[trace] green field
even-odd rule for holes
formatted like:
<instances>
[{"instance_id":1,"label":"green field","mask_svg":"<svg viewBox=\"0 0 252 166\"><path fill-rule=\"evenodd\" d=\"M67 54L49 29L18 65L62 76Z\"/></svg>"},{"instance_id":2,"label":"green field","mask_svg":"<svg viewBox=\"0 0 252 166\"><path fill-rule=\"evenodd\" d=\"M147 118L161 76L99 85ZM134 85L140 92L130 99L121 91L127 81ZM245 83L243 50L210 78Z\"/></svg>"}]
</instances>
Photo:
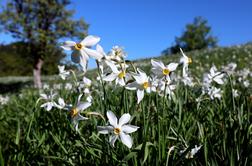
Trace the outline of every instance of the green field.
<instances>
[{"instance_id":1,"label":"green field","mask_svg":"<svg viewBox=\"0 0 252 166\"><path fill-rule=\"evenodd\" d=\"M136 91L115 84L115 80L111 83L102 79L97 82L96 77L102 74L100 70L95 69L87 72L86 76L92 80L92 85L86 84L80 71L71 72L65 80L61 80L59 76L44 80L44 89L40 91L31 88L31 78L25 79L20 87L10 93L6 89L0 97L0 165L124 165L230 165L234 166L241 165L252 165L252 83L251 78L252 64L252 44L245 45L201 50L186 53L187 56L192 58L192 63L190 63L188 75L192 80L192 85L186 85L182 76L183 67L181 63L170 75L172 83L149 93L145 91L143 99L138 105ZM112 111L119 118L128 112L131 116L129 123L140 128L129 134L133 140L133 144L130 149L120 139L116 141L114 147L110 144L109 135L98 133L97 126L109 125L107 111ZM126 61L128 65L127 73L134 75L136 68L141 68L148 76L152 74L150 58L130 62ZM80 101L85 103L92 95L92 105L85 110L80 111L81 115L89 119L79 121L77 132L73 123L75 116L74 108L78 107L78 96L82 93ZM70 109L65 105L61 109L54 106L49 112L40 106L48 101L60 104L58 98L64 99L65 104L73 104ZM206 91L206 84L203 78L214 64L219 72L218 76L214 77ZM178 63L182 55L177 54L167 56L153 57L157 61L161 60L165 65L174 62ZM22 79L6 81L6 78L0 78L1 88L16 83L20 83ZM42 94L56 93L54 98L46 100L40 99ZM214 79L223 74L223 84L219 84ZM135 81L132 75L129 80L125 80L127 85ZM153 78L146 87L154 86ZM209 91L214 87L222 92ZM175 90L169 89L170 85L176 86ZM115 128L110 135L117 135Z\"/></svg>"}]
</instances>

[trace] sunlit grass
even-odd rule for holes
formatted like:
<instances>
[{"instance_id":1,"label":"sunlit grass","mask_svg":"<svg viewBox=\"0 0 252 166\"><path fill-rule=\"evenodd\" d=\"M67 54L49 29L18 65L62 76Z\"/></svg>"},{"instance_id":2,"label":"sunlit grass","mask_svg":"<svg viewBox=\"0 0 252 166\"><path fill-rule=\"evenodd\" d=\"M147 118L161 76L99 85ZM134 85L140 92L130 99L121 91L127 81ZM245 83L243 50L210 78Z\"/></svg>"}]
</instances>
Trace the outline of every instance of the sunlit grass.
<instances>
[{"instance_id":1,"label":"sunlit grass","mask_svg":"<svg viewBox=\"0 0 252 166\"><path fill-rule=\"evenodd\" d=\"M238 63L236 72L232 74L225 72L225 85L217 85L223 92L220 99L216 98L212 99L206 94L202 95L202 73L210 69L211 64L207 67L207 62L202 60L195 54L204 54L195 50L193 58L193 63L189 68L195 81L195 86L186 86L180 81L176 81L176 88L172 97L155 93L145 93L142 101L138 105L136 92L128 90L112 83L101 81L94 81L89 88L92 98L92 106L80 113L90 119L79 122L79 128L77 132L71 122L71 117L68 111L54 107L49 111L41 108L42 100L38 102L41 92L35 89L27 88L13 94L8 95L10 99L8 103L0 105L0 164L5 165L78 165L84 164L99 165L235 165L249 165L252 161L252 123L252 112L251 85L246 87L242 82L245 78L240 79L245 72ZM126 113L131 115L130 124L140 127L137 131L130 134L133 139L133 146L129 149L120 141L116 141L115 148L111 146L107 135L98 134L97 126L107 125L106 112L110 110L119 117ZM82 81L81 77L70 77L62 82L50 82L47 88L42 91L47 94L52 90L67 103L77 103L80 92L78 81ZM174 57L163 57L165 63L177 61ZM100 74L97 70L91 74L93 79ZM219 69L222 65L217 60L213 60ZM69 89L65 88L67 83L71 83L73 87ZM239 95L235 96L232 89L238 90ZM134 72L134 67L128 70ZM134 63L137 67L142 64ZM179 70L177 75L182 74ZM251 60L251 55L247 55ZM246 79L250 79L249 74ZM198 70L197 65L201 66Z\"/></svg>"}]
</instances>

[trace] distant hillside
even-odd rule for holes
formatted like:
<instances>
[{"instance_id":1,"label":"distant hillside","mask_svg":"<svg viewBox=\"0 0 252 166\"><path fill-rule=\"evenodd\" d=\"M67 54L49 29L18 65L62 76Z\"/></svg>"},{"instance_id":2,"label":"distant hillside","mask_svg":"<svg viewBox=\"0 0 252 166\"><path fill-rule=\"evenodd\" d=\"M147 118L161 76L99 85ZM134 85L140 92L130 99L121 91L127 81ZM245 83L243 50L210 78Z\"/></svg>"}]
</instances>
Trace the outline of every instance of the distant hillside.
<instances>
[{"instance_id":1,"label":"distant hillside","mask_svg":"<svg viewBox=\"0 0 252 166\"><path fill-rule=\"evenodd\" d=\"M199 50L188 52L186 52L186 55L192 58L193 63L189 65L190 70L194 76L201 78L203 72L208 72L211 67L214 63L218 69L223 65L226 65L232 62L237 64L237 70L241 70L246 68L252 71L252 43L247 44L239 45L228 47L220 47L212 49L207 49ZM151 67L150 59L160 60L167 64L171 62L178 62L182 55L180 54L174 54L172 55L163 55L151 58L141 59L133 61L134 65L142 69L148 73ZM24 83L25 82L32 81L33 77L19 77L15 78L3 77L0 79L0 83L20 82ZM97 69L88 70L88 71L86 76L90 78L95 79L97 75ZM1 70L5 70L0 66ZM1 57L0 59L0 65L1 63Z\"/></svg>"},{"instance_id":2,"label":"distant hillside","mask_svg":"<svg viewBox=\"0 0 252 166\"><path fill-rule=\"evenodd\" d=\"M197 76L201 76L203 72L209 71L210 68L214 63L218 69L219 68L224 65L226 65L232 62L237 64L237 70L242 70L240 69L248 68L251 72L252 70L252 43L248 43L246 44L227 47L221 47L210 49L208 49L198 50L184 53L189 57L191 57L193 62L189 67L192 74ZM171 62L179 62L179 60L182 55L180 54L174 54L170 55L162 55L162 56L143 59L140 59L133 62L136 66L148 71L149 70L151 66L150 59L160 60L166 64L167 64Z\"/></svg>"}]
</instances>

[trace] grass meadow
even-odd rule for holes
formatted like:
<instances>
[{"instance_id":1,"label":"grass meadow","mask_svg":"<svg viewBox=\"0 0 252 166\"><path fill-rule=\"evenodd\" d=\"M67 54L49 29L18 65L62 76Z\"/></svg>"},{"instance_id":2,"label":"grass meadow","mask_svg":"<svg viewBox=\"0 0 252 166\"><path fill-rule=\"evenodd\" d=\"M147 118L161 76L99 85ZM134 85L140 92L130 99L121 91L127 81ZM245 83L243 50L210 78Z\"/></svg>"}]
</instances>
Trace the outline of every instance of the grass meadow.
<instances>
[{"instance_id":1,"label":"grass meadow","mask_svg":"<svg viewBox=\"0 0 252 166\"><path fill-rule=\"evenodd\" d=\"M101 61L97 61L99 68L88 72L85 76L79 71L60 71L61 76L66 77L64 81L58 76L53 80L44 81L43 90L32 89L29 85L11 93L5 93L1 95L0 118L0 165L140 165L229 165L233 166L242 165L252 165L252 95L251 80L252 44L227 48L219 48L208 50L202 50L186 53L187 56L192 58L192 63L188 64L188 70L181 60L182 54L152 58L157 62L166 64L177 63L176 70L169 69L168 75L164 69L161 70L166 77L156 77L155 71L150 59L141 60L130 62L120 53L120 60L111 60L105 64ZM131 117L124 121L131 127L131 131L124 130L122 126L114 126L111 116L107 116L109 111L113 112L118 119L123 115ZM134 82L139 84L144 77L144 72L149 77L139 85L132 88ZM108 76L113 72L119 77L113 80ZM138 94L137 90L145 92L142 100ZM99 130L99 126L111 126L104 128L107 132ZM123 138L122 133L127 134L127 139ZM113 143L113 136L117 136L117 140ZM112 69L117 66L118 74Z\"/></svg>"}]
</instances>

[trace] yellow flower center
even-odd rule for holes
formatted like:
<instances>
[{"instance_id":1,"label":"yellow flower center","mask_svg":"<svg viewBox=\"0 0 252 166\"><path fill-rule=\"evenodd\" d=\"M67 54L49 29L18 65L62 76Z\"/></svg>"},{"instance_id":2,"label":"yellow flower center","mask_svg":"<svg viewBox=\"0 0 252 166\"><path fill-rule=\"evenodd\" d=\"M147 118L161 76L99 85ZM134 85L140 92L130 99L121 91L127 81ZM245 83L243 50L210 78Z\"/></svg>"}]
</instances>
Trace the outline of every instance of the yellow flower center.
<instances>
[{"instance_id":1,"label":"yellow flower center","mask_svg":"<svg viewBox=\"0 0 252 166\"><path fill-rule=\"evenodd\" d=\"M75 108L73 108L70 112L70 114L72 118L76 116L78 114L78 110Z\"/></svg>"},{"instance_id":2,"label":"yellow flower center","mask_svg":"<svg viewBox=\"0 0 252 166\"><path fill-rule=\"evenodd\" d=\"M124 76L125 78L126 73L123 71L119 73L118 76L121 80Z\"/></svg>"},{"instance_id":3,"label":"yellow flower center","mask_svg":"<svg viewBox=\"0 0 252 166\"><path fill-rule=\"evenodd\" d=\"M163 68L163 73L164 75L168 75L170 72L170 70L166 68L164 70Z\"/></svg>"},{"instance_id":4,"label":"yellow flower center","mask_svg":"<svg viewBox=\"0 0 252 166\"><path fill-rule=\"evenodd\" d=\"M148 82L144 82L142 86L143 86L144 89L147 89L149 87L149 83Z\"/></svg>"},{"instance_id":5,"label":"yellow flower center","mask_svg":"<svg viewBox=\"0 0 252 166\"><path fill-rule=\"evenodd\" d=\"M81 43L77 43L76 45L75 43L75 48L76 50L80 50L83 46Z\"/></svg>"},{"instance_id":6,"label":"yellow flower center","mask_svg":"<svg viewBox=\"0 0 252 166\"><path fill-rule=\"evenodd\" d=\"M114 128L114 134L119 135L121 131L121 129L119 128Z\"/></svg>"},{"instance_id":7,"label":"yellow flower center","mask_svg":"<svg viewBox=\"0 0 252 166\"><path fill-rule=\"evenodd\" d=\"M192 63L192 59L190 58L188 58L188 64Z\"/></svg>"}]
</instances>

